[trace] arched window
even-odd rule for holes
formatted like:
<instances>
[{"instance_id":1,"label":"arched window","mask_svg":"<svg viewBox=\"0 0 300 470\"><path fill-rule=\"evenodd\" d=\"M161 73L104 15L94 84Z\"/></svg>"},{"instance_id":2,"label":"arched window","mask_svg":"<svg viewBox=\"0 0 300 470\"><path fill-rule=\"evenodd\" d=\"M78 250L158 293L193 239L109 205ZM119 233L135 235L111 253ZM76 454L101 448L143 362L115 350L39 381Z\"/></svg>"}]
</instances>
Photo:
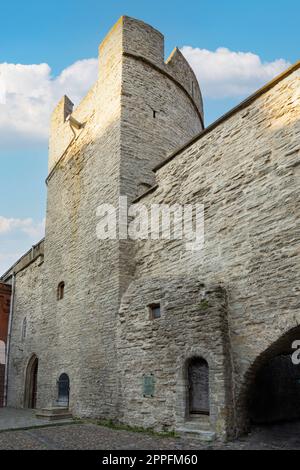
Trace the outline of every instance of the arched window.
<instances>
[{"instance_id":1,"label":"arched window","mask_svg":"<svg viewBox=\"0 0 300 470\"><path fill-rule=\"evenodd\" d=\"M2 365L6 363L6 349L5 342L1 340L0 343L0 366L2 363Z\"/></svg>"},{"instance_id":2,"label":"arched window","mask_svg":"<svg viewBox=\"0 0 300 470\"><path fill-rule=\"evenodd\" d=\"M64 294L65 284L63 281L58 284L57 293L57 300L62 300L64 298Z\"/></svg>"},{"instance_id":3,"label":"arched window","mask_svg":"<svg viewBox=\"0 0 300 470\"><path fill-rule=\"evenodd\" d=\"M69 379L68 374L64 373L60 375L58 382L58 402L59 406L61 406L68 407L69 403L70 382Z\"/></svg>"},{"instance_id":4,"label":"arched window","mask_svg":"<svg viewBox=\"0 0 300 470\"><path fill-rule=\"evenodd\" d=\"M23 320L22 325L22 330L21 335L22 341L24 341L26 337L27 331L27 320L26 316Z\"/></svg>"}]
</instances>

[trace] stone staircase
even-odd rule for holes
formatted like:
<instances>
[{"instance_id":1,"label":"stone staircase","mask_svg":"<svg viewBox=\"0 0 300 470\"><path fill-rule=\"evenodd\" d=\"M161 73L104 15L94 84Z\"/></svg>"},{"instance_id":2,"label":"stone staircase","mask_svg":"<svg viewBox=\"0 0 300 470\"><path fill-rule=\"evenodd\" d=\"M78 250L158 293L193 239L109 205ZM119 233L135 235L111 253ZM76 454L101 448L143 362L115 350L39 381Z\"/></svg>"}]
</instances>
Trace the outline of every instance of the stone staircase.
<instances>
[{"instance_id":1,"label":"stone staircase","mask_svg":"<svg viewBox=\"0 0 300 470\"><path fill-rule=\"evenodd\" d=\"M48 419L49 421L62 420L70 420L72 419L72 415L69 410L68 408L60 407L48 407L50 408L46 408L39 410L36 411L36 417L39 418Z\"/></svg>"},{"instance_id":2,"label":"stone staircase","mask_svg":"<svg viewBox=\"0 0 300 470\"><path fill-rule=\"evenodd\" d=\"M216 436L215 432L211 428L209 416L199 415L197 416L189 417L189 419L182 425L177 428L176 432L186 437L188 435L193 438L197 438L202 441L207 442L211 442L215 440Z\"/></svg>"}]
</instances>

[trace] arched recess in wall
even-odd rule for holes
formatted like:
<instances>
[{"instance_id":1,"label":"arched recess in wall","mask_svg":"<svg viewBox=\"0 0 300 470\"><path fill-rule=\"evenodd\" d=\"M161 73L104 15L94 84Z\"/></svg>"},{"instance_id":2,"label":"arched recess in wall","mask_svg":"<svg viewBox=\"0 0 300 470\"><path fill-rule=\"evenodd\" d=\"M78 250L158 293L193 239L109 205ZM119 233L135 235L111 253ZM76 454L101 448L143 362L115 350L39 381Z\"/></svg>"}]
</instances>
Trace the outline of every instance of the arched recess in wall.
<instances>
[{"instance_id":1,"label":"arched recess in wall","mask_svg":"<svg viewBox=\"0 0 300 470\"><path fill-rule=\"evenodd\" d=\"M64 297L65 289L65 285L64 281L62 281L58 284L57 289L57 300L62 300Z\"/></svg>"},{"instance_id":2,"label":"arched recess in wall","mask_svg":"<svg viewBox=\"0 0 300 470\"><path fill-rule=\"evenodd\" d=\"M187 415L191 417L197 415L210 415L209 384L209 367L207 361L201 357L193 357L187 361L186 370L188 390L187 397Z\"/></svg>"},{"instance_id":3,"label":"arched recess in wall","mask_svg":"<svg viewBox=\"0 0 300 470\"><path fill-rule=\"evenodd\" d=\"M24 408L32 408L32 409L36 408L37 398L37 394L38 364L38 360L37 355L33 354L28 362L26 369L25 379L24 398Z\"/></svg>"},{"instance_id":4,"label":"arched recess in wall","mask_svg":"<svg viewBox=\"0 0 300 470\"><path fill-rule=\"evenodd\" d=\"M61 374L58 380L58 405L64 407L68 407L69 405L70 384L69 376L65 373Z\"/></svg>"},{"instance_id":5,"label":"arched recess in wall","mask_svg":"<svg viewBox=\"0 0 300 470\"><path fill-rule=\"evenodd\" d=\"M6 346L4 341L0 340L0 365L4 365L6 362Z\"/></svg>"},{"instance_id":6,"label":"arched recess in wall","mask_svg":"<svg viewBox=\"0 0 300 470\"><path fill-rule=\"evenodd\" d=\"M277 340L258 356L246 374L244 384L238 399L239 431L247 431L252 424L268 424L291 421L300 419L300 364L295 363L295 359L300 358L300 354L297 354L297 349L293 348L294 342L300 340L300 327L296 327L287 332Z\"/></svg>"}]
</instances>

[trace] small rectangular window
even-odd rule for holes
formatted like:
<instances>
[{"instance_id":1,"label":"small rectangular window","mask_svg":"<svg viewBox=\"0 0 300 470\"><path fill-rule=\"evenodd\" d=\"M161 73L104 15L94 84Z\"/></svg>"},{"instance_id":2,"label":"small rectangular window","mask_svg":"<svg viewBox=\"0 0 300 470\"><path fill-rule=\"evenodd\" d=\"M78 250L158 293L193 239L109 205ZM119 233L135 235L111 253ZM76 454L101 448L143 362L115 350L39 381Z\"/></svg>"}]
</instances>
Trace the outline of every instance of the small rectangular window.
<instances>
[{"instance_id":1,"label":"small rectangular window","mask_svg":"<svg viewBox=\"0 0 300 470\"><path fill-rule=\"evenodd\" d=\"M155 320L153 319L157 319L161 317L161 307L159 303L157 303L149 305L150 319Z\"/></svg>"}]
</instances>

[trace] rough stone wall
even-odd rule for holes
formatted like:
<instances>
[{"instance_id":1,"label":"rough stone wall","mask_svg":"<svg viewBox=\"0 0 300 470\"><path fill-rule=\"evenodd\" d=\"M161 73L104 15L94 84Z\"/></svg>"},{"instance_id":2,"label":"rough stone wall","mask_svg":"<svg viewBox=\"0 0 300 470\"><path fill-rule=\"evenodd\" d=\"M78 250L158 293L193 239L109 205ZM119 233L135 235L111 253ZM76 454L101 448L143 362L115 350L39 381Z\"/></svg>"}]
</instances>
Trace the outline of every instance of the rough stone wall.
<instances>
[{"instance_id":1,"label":"rough stone wall","mask_svg":"<svg viewBox=\"0 0 300 470\"><path fill-rule=\"evenodd\" d=\"M124 297L119 328L120 336L120 360L133 396L129 399L125 387L122 391L120 408L128 419L153 426L161 425L167 420L160 404L160 398L168 402L169 424L175 421L176 409L176 396L175 365L160 367L160 361L164 354L159 335L151 337L146 351L142 340L138 341L140 330L147 336L147 328L156 329L154 324L147 325L142 307L155 300L151 285L152 278L164 285L166 277L181 276L180 292L183 298L185 290L189 291L189 279L196 277L205 284L219 285L227 292L229 335L228 348L233 365L234 380L228 385L233 391L233 407L230 401L224 404L227 427L232 428L233 419L238 431L245 425L244 404L239 397L244 394L247 370L258 356L284 333L300 323L299 297L300 265L299 237L300 131L300 77L299 68L295 67L292 72L251 101L211 128L156 172L158 189L138 201L147 205L154 203L203 203L205 207L205 246L201 252L187 251L185 244L180 241L143 241L139 243L135 259L136 265L135 282L150 288L141 290L138 305L134 298ZM204 342L203 332L193 339L189 337L191 319L200 326L200 316L193 317L193 309L188 303L182 306L182 316L188 320L182 326L184 341L175 351L198 347L202 356L206 359L215 353L214 341ZM171 303L175 292L161 297L169 306L165 321L171 326L165 341L167 357L170 341L179 336L178 307ZM158 396L151 400L143 399L140 389L140 381L143 373L156 368ZM218 388L212 391L211 400L219 402L219 394L224 394L224 383L218 380ZM213 414L212 423L216 430L215 423L222 418ZM130 343L130 331L135 342ZM157 407L162 414L154 412Z\"/></svg>"},{"instance_id":2,"label":"rough stone wall","mask_svg":"<svg viewBox=\"0 0 300 470\"><path fill-rule=\"evenodd\" d=\"M139 194L139 184L152 186L155 182L154 167L163 161L173 151L184 144L202 130L203 110L201 94L197 80L192 70L178 49L174 51L165 63L164 58L164 39L161 33L157 31L150 26L127 17L123 26L123 60L122 83L121 112L121 143L120 194L127 196L129 205ZM134 273L134 267L133 243L124 239L120 244L120 263L121 289L123 293L126 289Z\"/></svg>"},{"instance_id":3,"label":"rough stone wall","mask_svg":"<svg viewBox=\"0 0 300 470\"><path fill-rule=\"evenodd\" d=\"M41 340L41 332L44 326L41 307L42 303L43 267L43 260L42 256L38 256L25 268L16 273L14 283L13 316L12 314L11 335L8 369L9 370L8 381L8 400L7 405L13 407L24 407L24 401L25 379L27 365L32 355L36 354L39 358L44 346ZM22 336L23 326L26 318L26 334ZM41 396L38 390L38 401Z\"/></svg>"},{"instance_id":4,"label":"rough stone wall","mask_svg":"<svg viewBox=\"0 0 300 470\"><path fill-rule=\"evenodd\" d=\"M163 62L163 39L160 33L141 22L123 16L100 45L98 81L71 116L83 125L79 129L65 118L73 108L68 97L62 99L52 114L49 159L48 196L41 310L37 316L35 338L29 337L22 351L17 350L17 333L20 329L21 314L16 313L14 326L16 349L12 351L12 382L11 403L19 404L24 393L24 372L30 356L35 353L39 359L38 378L38 408L55 405L57 397L57 379L61 373L68 373L70 380L70 408L75 415L116 418L118 414L118 372L116 356L116 323L121 295L128 285L132 275L132 266L128 267L132 247L115 240L98 241L96 235L97 218L96 209L102 203L109 203L117 207L119 195L127 195L131 201L137 194L138 185L146 182L153 183L152 167L165 159L168 152L173 151L201 130L202 103L198 86L194 85L195 97L190 96L189 79L194 76L190 68L178 52L169 66ZM24 289L30 287L17 281L18 296L16 310L24 311L21 298L30 303L30 296ZM57 286L63 280L65 284L64 299L57 301ZM143 62L141 58L153 61L164 73ZM157 107L158 114L154 120L151 106ZM30 276L31 265L24 273L24 280ZM177 73L179 82L173 80ZM178 109L173 108L178 102Z\"/></svg>"},{"instance_id":5,"label":"rough stone wall","mask_svg":"<svg viewBox=\"0 0 300 470\"><path fill-rule=\"evenodd\" d=\"M231 379L230 358L227 352L228 335L226 293L217 286L205 286L197 277L182 277L175 273L167 277L161 275L134 281L124 296L119 316L118 359L121 399L122 403L119 419L131 425L155 428L161 430L170 430L183 426L188 417L187 402L188 387L186 372L188 361L194 357L205 357L209 366L209 378L211 422L222 436L227 434L225 418L231 415L227 407L231 404L230 389L226 386ZM154 397L143 396L143 377L152 375L155 381ZM149 305L158 301L161 306L161 318L151 319L149 313Z\"/></svg>"},{"instance_id":6,"label":"rough stone wall","mask_svg":"<svg viewBox=\"0 0 300 470\"><path fill-rule=\"evenodd\" d=\"M42 309L46 328L42 333L41 339L45 346L39 362L39 382L42 398L41 406L54 405L57 397L56 382L61 373L68 373L70 380L70 406L75 415L93 415L112 416L116 412L113 405L116 392L115 382L114 335L115 310L118 304L118 246L116 241L101 242L96 239L96 207L103 202L115 204L119 191L120 110L122 63L122 30L120 22L100 48L100 69L99 78L93 89L72 115L86 126L76 132L76 138L67 149L48 180L48 194L45 251L45 272ZM65 284L65 294L63 300L57 301L57 286L62 280Z\"/></svg>"},{"instance_id":7,"label":"rough stone wall","mask_svg":"<svg viewBox=\"0 0 300 470\"><path fill-rule=\"evenodd\" d=\"M243 403L241 399L245 389L247 372L257 357L281 335L299 323L299 72L296 68L275 85L209 129L156 172L158 188L140 200L145 203L205 203L205 248L199 252L189 252L181 241L144 241L136 244L123 240L96 240L96 209L102 202L117 205L120 194L128 196L129 202L137 196L140 187L154 184L152 168L201 130L203 117L201 95L191 70L177 49L164 63L162 35L143 23L123 16L100 46L99 79L72 115L82 126L78 129L65 119L72 106L65 96L53 113L50 143L45 258L33 256L16 275L16 290L9 371L9 405L23 406L26 366L33 353L39 358L37 407L54 405L57 397L57 379L61 373L69 374L71 387L70 406L75 415L114 418L131 424L170 429L184 424L186 417L186 361L195 355L206 359L210 367L211 426L221 438L243 427ZM142 393L143 374L154 373L156 391L153 398L143 398ZM162 303L162 319L149 321L147 306L157 300ZM21 330L24 314L30 318L25 342L21 343ZM65 284L65 296L57 301L57 286L62 280ZM207 308L201 308L203 285L207 293Z\"/></svg>"},{"instance_id":8,"label":"rough stone wall","mask_svg":"<svg viewBox=\"0 0 300 470\"><path fill-rule=\"evenodd\" d=\"M0 282L0 340L1 344L0 365L0 407L3 406L4 393L5 377L5 362L6 358L5 351L7 345L8 327L10 307L11 291L11 286ZM6 347L3 352L3 348ZM4 351L4 357L2 356Z\"/></svg>"}]
</instances>

